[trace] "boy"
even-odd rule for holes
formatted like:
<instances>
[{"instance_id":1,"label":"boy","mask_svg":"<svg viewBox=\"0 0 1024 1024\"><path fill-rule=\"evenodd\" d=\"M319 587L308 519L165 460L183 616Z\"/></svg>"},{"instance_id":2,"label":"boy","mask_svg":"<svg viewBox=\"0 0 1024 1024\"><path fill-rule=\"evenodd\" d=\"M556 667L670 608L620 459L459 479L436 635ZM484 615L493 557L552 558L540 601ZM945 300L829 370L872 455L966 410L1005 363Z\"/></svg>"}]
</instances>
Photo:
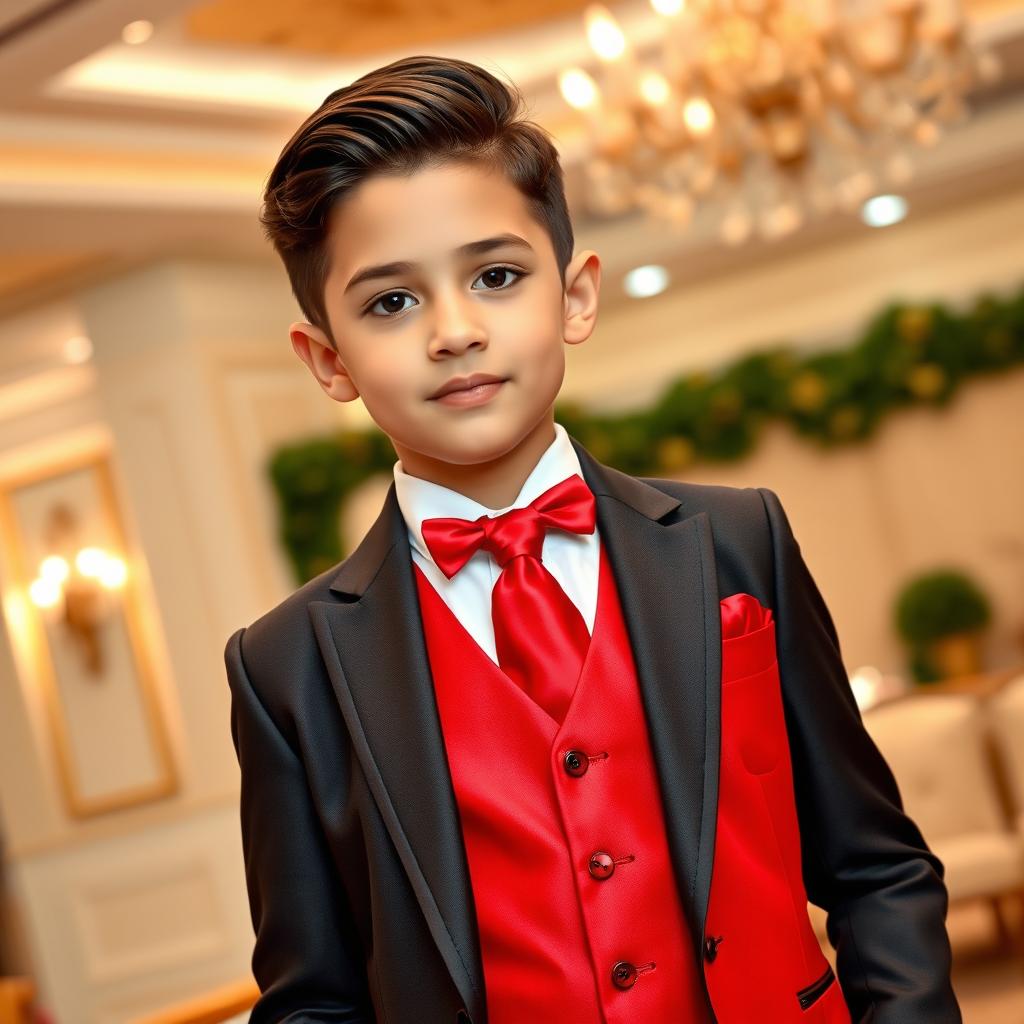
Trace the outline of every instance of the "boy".
<instances>
[{"instance_id":1,"label":"boy","mask_svg":"<svg viewBox=\"0 0 1024 1024\"><path fill-rule=\"evenodd\" d=\"M552 418L568 345L586 341L595 326L601 267L593 251L575 254L557 154L543 130L519 117L519 96L481 68L456 60L416 56L384 66L329 96L287 143L267 183L263 219L307 320L290 325L291 345L332 400L360 398L399 456L383 510L355 552L228 640L225 655L232 696L232 734L241 767L241 825L255 942L252 964L261 992L250 1021L518 1024L847 1023L953 1024L962 1020L951 986L943 866L906 815L891 772L864 730L842 664L834 625L773 491L633 478L600 463ZM826 909L839 977L823 955L806 914L807 898Z\"/></svg>"}]
</instances>

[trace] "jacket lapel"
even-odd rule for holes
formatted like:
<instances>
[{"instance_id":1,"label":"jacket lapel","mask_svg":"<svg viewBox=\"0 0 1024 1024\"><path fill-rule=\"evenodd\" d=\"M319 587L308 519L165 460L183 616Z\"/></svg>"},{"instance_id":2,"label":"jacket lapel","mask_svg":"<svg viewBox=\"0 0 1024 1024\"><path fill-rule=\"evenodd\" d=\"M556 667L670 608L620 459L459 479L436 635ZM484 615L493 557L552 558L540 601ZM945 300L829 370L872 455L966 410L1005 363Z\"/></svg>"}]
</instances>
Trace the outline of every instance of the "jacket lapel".
<instances>
[{"instance_id":1,"label":"jacket lapel","mask_svg":"<svg viewBox=\"0 0 1024 1024\"><path fill-rule=\"evenodd\" d=\"M433 937L472 1020L486 1022L482 963L467 864L429 668L406 528L392 482L381 513L361 543L343 563L331 586L342 601L310 601L309 609L323 659L364 774Z\"/></svg>"},{"instance_id":2,"label":"jacket lapel","mask_svg":"<svg viewBox=\"0 0 1024 1024\"><path fill-rule=\"evenodd\" d=\"M391 484L381 514L329 584L339 601L310 601L309 608L321 653L363 771L439 950L473 1020L486 1022L483 970L467 863L429 666L406 527ZM596 496L598 529L609 556L634 653L666 815L668 839L679 888L699 950L710 885L718 785L719 735L720 622L712 535L706 513L681 510L668 525L660 522L682 503L654 486L602 464L571 436L586 482Z\"/></svg>"},{"instance_id":3,"label":"jacket lapel","mask_svg":"<svg viewBox=\"0 0 1024 1024\"><path fill-rule=\"evenodd\" d=\"M716 564L710 522L706 512L693 510L658 488L598 462L573 439L587 481L597 497L598 529L606 546L631 644L666 817L666 832L680 894L698 952L701 947L711 879L719 782L721 630Z\"/></svg>"}]
</instances>

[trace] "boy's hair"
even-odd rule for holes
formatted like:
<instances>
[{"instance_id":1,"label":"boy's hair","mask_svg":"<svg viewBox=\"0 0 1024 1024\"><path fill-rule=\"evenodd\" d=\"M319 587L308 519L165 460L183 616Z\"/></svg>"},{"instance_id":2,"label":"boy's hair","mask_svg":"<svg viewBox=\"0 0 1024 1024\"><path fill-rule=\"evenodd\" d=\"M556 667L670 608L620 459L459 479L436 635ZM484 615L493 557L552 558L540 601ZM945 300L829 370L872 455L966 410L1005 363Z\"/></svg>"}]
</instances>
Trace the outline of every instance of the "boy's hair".
<instances>
[{"instance_id":1,"label":"boy's hair","mask_svg":"<svg viewBox=\"0 0 1024 1024\"><path fill-rule=\"evenodd\" d=\"M474 64L453 58L410 56L374 70L330 94L288 140L268 178L259 220L286 268L295 298L308 321L323 330L336 348L326 314L324 287L331 262L327 242L328 216L333 206L351 189L374 173L412 173L422 168L455 161L474 161L502 171L527 199L532 214L550 236L563 286L574 242L557 151L546 130L521 116L522 93Z\"/></svg>"}]
</instances>

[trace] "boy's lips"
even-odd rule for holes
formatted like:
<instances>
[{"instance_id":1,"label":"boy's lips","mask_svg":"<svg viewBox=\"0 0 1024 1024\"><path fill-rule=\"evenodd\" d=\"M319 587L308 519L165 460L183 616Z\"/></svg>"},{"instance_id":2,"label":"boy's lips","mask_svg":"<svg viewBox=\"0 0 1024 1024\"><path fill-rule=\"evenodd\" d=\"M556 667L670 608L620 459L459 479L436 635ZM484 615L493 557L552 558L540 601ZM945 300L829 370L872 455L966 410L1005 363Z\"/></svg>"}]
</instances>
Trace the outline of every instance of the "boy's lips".
<instances>
[{"instance_id":1,"label":"boy's lips","mask_svg":"<svg viewBox=\"0 0 1024 1024\"><path fill-rule=\"evenodd\" d=\"M508 379L490 374L482 373L475 373L467 377L453 377L428 397L436 399L456 391L467 390L482 384L502 382Z\"/></svg>"}]
</instances>

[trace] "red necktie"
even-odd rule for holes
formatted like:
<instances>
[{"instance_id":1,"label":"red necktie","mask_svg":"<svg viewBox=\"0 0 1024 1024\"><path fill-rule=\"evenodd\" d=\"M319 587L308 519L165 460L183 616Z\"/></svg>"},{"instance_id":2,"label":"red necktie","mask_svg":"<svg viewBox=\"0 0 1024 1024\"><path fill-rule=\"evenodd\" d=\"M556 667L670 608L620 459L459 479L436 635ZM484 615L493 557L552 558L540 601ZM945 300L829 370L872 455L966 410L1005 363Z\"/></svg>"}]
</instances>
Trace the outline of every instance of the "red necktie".
<instances>
[{"instance_id":1,"label":"red necktie","mask_svg":"<svg viewBox=\"0 0 1024 1024\"><path fill-rule=\"evenodd\" d=\"M571 700L591 638L582 615L541 561L544 533L549 527L582 534L593 533L596 521L594 496L580 475L574 474L547 490L527 506L510 510L496 517L481 516L473 521L457 518L435 518L422 521L422 536L436 564L449 580L480 547L491 552L502 569L492 591L492 620L500 668L560 724Z\"/></svg>"}]
</instances>

